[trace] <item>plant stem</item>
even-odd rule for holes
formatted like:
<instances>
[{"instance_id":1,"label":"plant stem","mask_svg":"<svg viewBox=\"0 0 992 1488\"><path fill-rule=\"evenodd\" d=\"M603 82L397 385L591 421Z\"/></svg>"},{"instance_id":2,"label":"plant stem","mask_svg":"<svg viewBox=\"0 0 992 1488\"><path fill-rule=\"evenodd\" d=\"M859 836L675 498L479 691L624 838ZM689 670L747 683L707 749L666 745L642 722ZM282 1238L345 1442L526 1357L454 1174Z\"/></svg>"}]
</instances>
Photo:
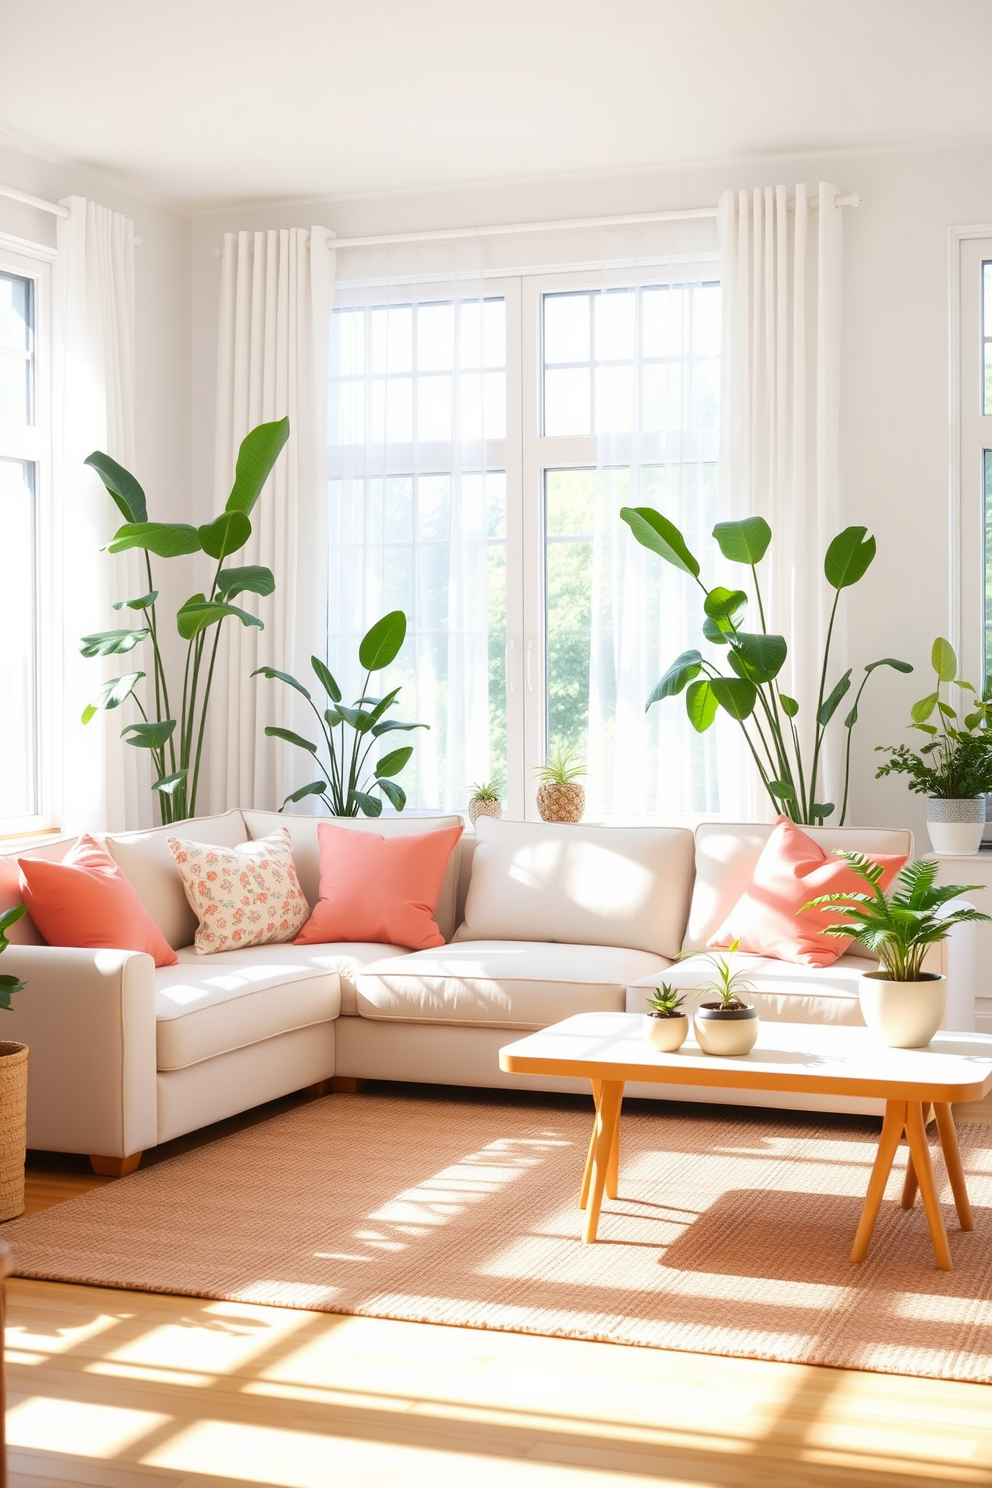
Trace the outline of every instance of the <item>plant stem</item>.
<instances>
[{"instance_id":1,"label":"plant stem","mask_svg":"<svg viewBox=\"0 0 992 1488\"><path fill-rule=\"evenodd\" d=\"M835 598L831 611L823 658L816 711L816 723L814 749L809 791L811 814L812 808L816 803L816 793L821 745L825 727L820 722L820 715L823 705L832 636L841 590L835 591Z\"/></svg>"}]
</instances>

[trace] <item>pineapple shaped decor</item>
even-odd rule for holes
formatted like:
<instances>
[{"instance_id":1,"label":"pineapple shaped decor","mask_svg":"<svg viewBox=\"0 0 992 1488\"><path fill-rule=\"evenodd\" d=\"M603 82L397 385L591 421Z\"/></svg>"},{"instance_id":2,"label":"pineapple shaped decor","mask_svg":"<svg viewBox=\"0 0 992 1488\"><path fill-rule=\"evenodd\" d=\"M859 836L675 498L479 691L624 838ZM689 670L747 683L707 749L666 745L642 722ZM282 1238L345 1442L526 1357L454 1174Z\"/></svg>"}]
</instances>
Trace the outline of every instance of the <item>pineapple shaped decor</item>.
<instances>
[{"instance_id":1,"label":"pineapple shaped decor","mask_svg":"<svg viewBox=\"0 0 992 1488\"><path fill-rule=\"evenodd\" d=\"M547 764L538 768L536 772L540 784L537 793L537 806L543 821L574 823L581 819L585 804L585 794L583 786L577 783L578 779L586 774L583 766L573 763L575 751L558 748L551 751Z\"/></svg>"},{"instance_id":2,"label":"pineapple shaped decor","mask_svg":"<svg viewBox=\"0 0 992 1488\"><path fill-rule=\"evenodd\" d=\"M474 825L479 815L500 818L502 814L502 806L499 788L495 783L474 784L469 801L468 811L470 822Z\"/></svg>"}]
</instances>

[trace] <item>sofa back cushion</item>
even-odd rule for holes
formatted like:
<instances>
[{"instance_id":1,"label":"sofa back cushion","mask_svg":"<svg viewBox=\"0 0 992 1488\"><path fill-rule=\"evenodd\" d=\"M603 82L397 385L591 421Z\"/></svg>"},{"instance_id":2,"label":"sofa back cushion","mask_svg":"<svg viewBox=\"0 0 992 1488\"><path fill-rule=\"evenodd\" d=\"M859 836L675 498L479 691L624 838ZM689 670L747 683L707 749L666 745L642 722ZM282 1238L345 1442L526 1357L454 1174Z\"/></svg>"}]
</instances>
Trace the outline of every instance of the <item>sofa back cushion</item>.
<instances>
[{"instance_id":1,"label":"sofa back cushion","mask_svg":"<svg viewBox=\"0 0 992 1488\"><path fill-rule=\"evenodd\" d=\"M0 856L0 913L24 902L18 859L26 858L58 863L70 852L76 839L66 837L51 840L15 854ZM41 945L46 943L34 924L29 913L14 923L7 932L10 943Z\"/></svg>"},{"instance_id":2,"label":"sofa back cushion","mask_svg":"<svg viewBox=\"0 0 992 1488\"><path fill-rule=\"evenodd\" d=\"M476 843L463 923L454 940L513 940L615 946L675 957L682 943L692 884L693 836L687 829L653 827L614 828L597 826L513 822L481 817L476 822Z\"/></svg>"},{"instance_id":3,"label":"sofa back cushion","mask_svg":"<svg viewBox=\"0 0 992 1488\"><path fill-rule=\"evenodd\" d=\"M109 835L101 840L133 887L172 948L177 949L192 944L198 925L197 918L189 904L168 839L178 835L219 846L234 847L245 840L245 824L240 811L233 810L221 815L189 819L183 822L143 831Z\"/></svg>"},{"instance_id":4,"label":"sofa back cushion","mask_svg":"<svg viewBox=\"0 0 992 1488\"><path fill-rule=\"evenodd\" d=\"M313 910L320 897L320 855L317 827L322 820L350 830L370 832L388 837L435 831L464 824L460 815L406 816L371 818L350 818L309 816L245 809L243 817L247 835L253 838L265 836L282 824L289 829L299 883ZM446 942L451 939L455 926L455 909L458 878L459 847L457 845L448 862L434 919Z\"/></svg>"},{"instance_id":5,"label":"sofa back cushion","mask_svg":"<svg viewBox=\"0 0 992 1488\"><path fill-rule=\"evenodd\" d=\"M758 859L776 824L701 823L695 830L695 882L682 951L687 954L705 951L737 903L750 887ZM840 850L912 857L913 837L910 831L902 829L830 827L804 827L802 831L828 853Z\"/></svg>"}]
</instances>

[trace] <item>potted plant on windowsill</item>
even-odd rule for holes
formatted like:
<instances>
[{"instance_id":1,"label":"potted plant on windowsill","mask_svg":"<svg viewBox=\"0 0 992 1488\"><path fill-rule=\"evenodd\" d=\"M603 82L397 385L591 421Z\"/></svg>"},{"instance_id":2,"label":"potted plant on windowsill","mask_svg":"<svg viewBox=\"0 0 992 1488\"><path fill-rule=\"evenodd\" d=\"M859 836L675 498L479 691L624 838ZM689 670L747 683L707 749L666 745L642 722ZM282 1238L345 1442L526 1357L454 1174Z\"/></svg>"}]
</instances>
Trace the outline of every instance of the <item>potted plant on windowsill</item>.
<instances>
[{"instance_id":1,"label":"potted plant on windowsill","mask_svg":"<svg viewBox=\"0 0 992 1488\"><path fill-rule=\"evenodd\" d=\"M585 805L585 788L576 782L587 773L583 766L574 762L575 751L560 747L552 750L546 764L537 768L536 773L539 783L537 794L537 807L542 820L549 822L575 823L581 819Z\"/></svg>"},{"instance_id":2,"label":"potted plant on windowsill","mask_svg":"<svg viewBox=\"0 0 992 1488\"><path fill-rule=\"evenodd\" d=\"M853 940L881 958L879 970L860 974L859 999L865 1024L879 1032L891 1047L914 1048L927 1046L943 1020L946 1004L946 977L942 974L922 970L924 957L931 946L941 943L955 924L989 921L990 917L969 906L942 912L950 900L981 887L977 885L935 886L939 865L935 860L913 860L900 871L888 895L880 886L884 868L859 853L841 852L866 886L865 892L836 893L815 898L798 912L833 905L847 920L824 929L823 934Z\"/></svg>"},{"instance_id":3,"label":"potted plant on windowsill","mask_svg":"<svg viewBox=\"0 0 992 1488\"><path fill-rule=\"evenodd\" d=\"M754 991L742 967L734 972L727 956L707 956L715 971L714 979L696 989L703 994L716 992L716 998L701 1002L695 1011L694 1026L697 1041L704 1053L722 1057L739 1057L749 1053L757 1040L759 1028L759 1016L756 1008L745 1001L742 994ZM739 949L739 939L728 947L732 956Z\"/></svg>"},{"instance_id":4,"label":"potted plant on windowsill","mask_svg":"<svg viewBox=\"0 0 992 1488\"><path fill-rule=\"evenodd\" d=\"M656 1050L663 1053L674 1053L681 1047L688 1034L688 1017L682 1007L685 997L667 983L662 983L648 1000L648 1010L645 1016L644 1034Z\"/></svg>"},{"instance_id":5,"label":"potted plant on windowsill","mask_svg":"<svg viewBox=\"0 0 992 1488\"><path fill-rule=\"evenodd\" d=\"M22 1043L0 1040L0 1222L17 1217L24 1210L24 1171L26 1147L26 1120L28 1047ZM0 1010L11 1010L11 995L24 989L25 983L15 976L0 973ZM26 906L22 904L0 913L0 954L8 947L7 930L26 913Z\"/></svg>"},{"instance_id":6,"label":"potted plant on windowsill","mask_svg":"<svg viewBox=\"0 0 992 1488\"><path fill-rule=\"evenodd\" d=\"M956 677L957 659L952 645L939 637L932 647L931 662L936 675L936 689L912 706L910 727L929 736L917 753L905 745L878 747L892 757L877 770L876 779L892 774L906 774L910 791L927 796L927 826L934 852L951 856L973 856L980 848L986 816L985 793L992 792L992 732L989 728L989 693L979 699L971 683ZM941 696L941 685L947 683L971 695L972 709L961 719L952 705ZM936 715L937 724L930 721Z\"/></svg>"},{"instance_id":7,"label":"potted plant on windowsill","mask_svg":"<svg viewBox=\"0 0 992 1488\"><path fill-rule=\"evenodd\" d=\"M471 824L474 825L480 815L499 819L502 815L502 805L499 787L494 781L473 785L469 800L468 811Z\"/></svg>"}]
</instances>

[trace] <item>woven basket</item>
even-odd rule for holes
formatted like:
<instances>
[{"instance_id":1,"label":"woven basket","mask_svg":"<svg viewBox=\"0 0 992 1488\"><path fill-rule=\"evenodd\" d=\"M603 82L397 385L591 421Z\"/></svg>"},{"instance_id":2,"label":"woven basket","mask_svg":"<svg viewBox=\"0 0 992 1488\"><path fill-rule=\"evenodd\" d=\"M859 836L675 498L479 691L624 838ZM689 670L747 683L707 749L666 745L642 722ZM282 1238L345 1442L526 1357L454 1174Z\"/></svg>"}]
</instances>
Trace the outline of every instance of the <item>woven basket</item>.
<instances>
[{"instance_id":1,"label":"woven basket","mask_svg":"<svg viewBox=\"0 0 992 1488\"><path fill-rule=\"evenodd\" d=\"M502 818L502 805L499 801L471 799L468 808L470 822L474 825L480 815L494 818Z\"/></svg>"},{"instance_id":2,"label":"woven basket","mask_svg":"<svg viewBox=\"0 0 992 1488\"><path fill-rule=\"evenodd\" d=\"M17 1217L24 1212L25 1174L27 1077L28 1046L15 1042L0 1041L0 1222Z\"/></svg>"}]
</instances>

